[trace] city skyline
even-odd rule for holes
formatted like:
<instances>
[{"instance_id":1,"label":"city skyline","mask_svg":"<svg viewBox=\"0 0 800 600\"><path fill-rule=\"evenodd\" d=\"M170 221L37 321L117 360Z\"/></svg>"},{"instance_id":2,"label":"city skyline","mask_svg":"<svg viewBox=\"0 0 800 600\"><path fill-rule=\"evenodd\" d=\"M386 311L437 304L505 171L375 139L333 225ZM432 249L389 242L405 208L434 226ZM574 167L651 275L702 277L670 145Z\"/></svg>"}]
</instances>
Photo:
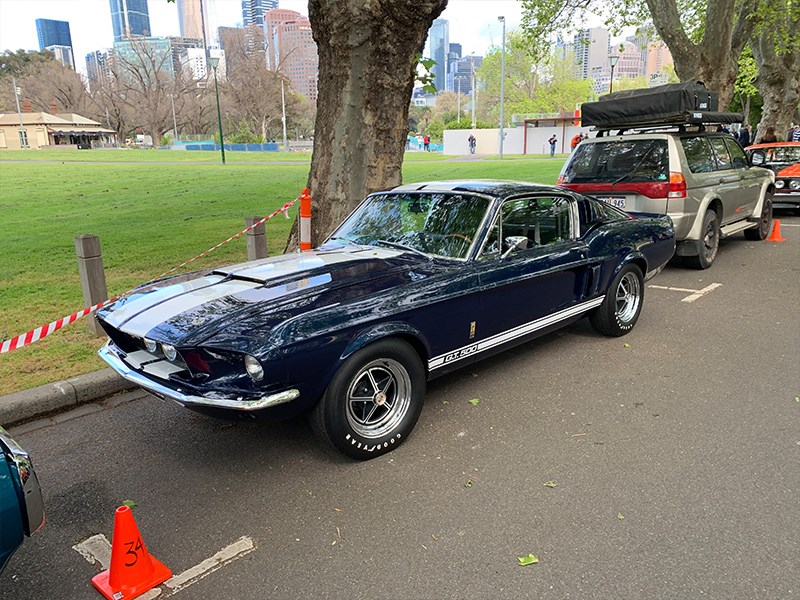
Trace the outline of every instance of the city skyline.
<instances>
[{"instance_id":1,"label":"city skyline","mask_svg":"<svg viewBox=\"0 0 800 600\"><path fill-rule=\"evenodd\" d=\"M75 56L81 56L112 47L114 39L108 0L5 0L0 0L0 51L35 50L38 46L35 23L36 18L63 20L70 23ZM483 55L491 46L500 44L501 27L495 16L487 17L487 7L495 14L505 16L509 28L518 27L521 21L521 4L515 0L450 0L448 7L440 17L449 21L450 41L462 44L465 57L471 53ZM177 3L169 3L165 0L150 0L148 4L152 36L178 36L180 31ZM207 0L209 22L207 26L213 39L219 26L241 26L243 20L241 0ZM296 11L307 17L307 0L279 0L279 7ZM75 15L92 15L92 19L79 19ZM79 71L85 71L84 62L79 60Z\"/></svg>"}]
</instances>

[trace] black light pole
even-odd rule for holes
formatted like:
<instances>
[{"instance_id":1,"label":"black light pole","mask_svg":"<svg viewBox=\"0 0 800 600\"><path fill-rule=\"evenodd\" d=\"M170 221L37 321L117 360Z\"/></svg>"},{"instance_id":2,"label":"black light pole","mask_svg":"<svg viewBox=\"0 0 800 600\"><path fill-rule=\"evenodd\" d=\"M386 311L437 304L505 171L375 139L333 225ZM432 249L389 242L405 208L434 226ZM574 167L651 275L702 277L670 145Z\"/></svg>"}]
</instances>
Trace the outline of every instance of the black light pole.
<instances>
[{"instance_id":1,"label":"black light pole","mask_svg":"<svg viewBox=\"0 0 800 600\"><path fill-rule=\"evenodd\" d=\"M214 72L215 90L218 118L221 152L222 164L225 165L225 159L224 142L219 98L217 76L217 68L220 60L218 56L209 56L209 62Z\"/></svg>"},{"instance_id":2,"label":"black light pole","mask_svg":"<svg viewBox=\"0 0 800 600\"><path fill-rule=\"evenodd\" d=\"M619 59L619 56L613 55L609 57L609 61L611 69L611 73L609 93L613 93L613 78L614 68Z\"/></svg>"}]
</instances>

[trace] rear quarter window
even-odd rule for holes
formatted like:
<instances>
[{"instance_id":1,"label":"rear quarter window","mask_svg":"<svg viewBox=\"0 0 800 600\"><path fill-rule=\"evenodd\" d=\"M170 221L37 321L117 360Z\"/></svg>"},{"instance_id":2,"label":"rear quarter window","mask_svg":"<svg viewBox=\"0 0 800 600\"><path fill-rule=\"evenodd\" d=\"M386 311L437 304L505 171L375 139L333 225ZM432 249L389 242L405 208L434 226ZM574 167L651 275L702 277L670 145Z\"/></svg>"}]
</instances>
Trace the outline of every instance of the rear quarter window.
<instances>
[{"instance_id":1,"label":"rear quarter window","mask_svg":"<svg viewBox=\"0 0 800 600\"><path fill-rule=\"evenodd\" d=\"M631 182L661 182L669 180L669 166L667 140L663 139L637 139L635 140L611 140L602 142L584 143L577 147L564 173L564 183L582 183L626 181Z\"/></svg>"},{"instance_id":2,"label":"rear quarter window","mask_svg":"<svg viewBox=\"0 0 800 600\"><path fill-rule=\"evenodd\" d=\"M707 138L698 136L680 139L681 143L683 147L689 169L693 173L701 173L712 172L716 167L710 146Z\"/></svg>"}]
</instances>

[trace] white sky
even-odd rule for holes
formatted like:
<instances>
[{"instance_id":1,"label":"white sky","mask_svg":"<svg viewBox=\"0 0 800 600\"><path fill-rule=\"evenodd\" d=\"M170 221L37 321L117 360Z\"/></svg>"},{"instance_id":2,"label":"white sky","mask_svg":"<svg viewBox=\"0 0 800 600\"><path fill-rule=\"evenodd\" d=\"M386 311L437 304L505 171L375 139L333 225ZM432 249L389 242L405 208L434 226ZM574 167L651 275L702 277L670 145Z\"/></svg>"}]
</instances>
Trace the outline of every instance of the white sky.
<instances>
[{"instance_id":1,"label":"white sky","mask_svg":"<svg viewBox=\"0 0 800 600\"><path fill-rule=\"evenodd\" d=\"M0 0L0 50L38 50L35 18L69 21L75 57L80 71L85 71L85 54L111 47L113 42L109 0ZM449 20L450 43L461 43L463 55L475 54L483 56L492 44L500 45L502 27L496 17L505 15L507 31L519 27L521 20L521 3L516 0L449 0L447 8L440 17ZM154 36L179 35L179 29L176 4L161 0L148 0L151 29ZM217 27L241 25L241 0L208 0L212 37ZM280 0L279 6L307 15L307 0Z\"/></svg>"}]
</instances>

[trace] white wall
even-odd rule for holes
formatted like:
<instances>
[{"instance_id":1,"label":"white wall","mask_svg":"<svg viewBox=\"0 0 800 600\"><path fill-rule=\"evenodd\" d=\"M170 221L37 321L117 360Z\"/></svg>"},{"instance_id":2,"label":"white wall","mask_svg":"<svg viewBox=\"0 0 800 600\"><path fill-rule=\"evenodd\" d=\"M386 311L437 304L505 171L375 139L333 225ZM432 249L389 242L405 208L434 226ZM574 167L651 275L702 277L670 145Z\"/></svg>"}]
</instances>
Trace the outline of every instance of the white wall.
<instances>
[{"instance_id":1,"label":"white wall","mask_svg":"<svg viewBox=\"0 0 800 600\"><path fill-rule=\"evenodd\" d=\"M469 154L468 138L471 132L477 140L476 149L476 155L499 155L499 129L478 129L476 130L444 130L443 135L444 146L443 155L465 155ZM526 155L549 155L550 149L547 140L555 133L557 138L556 153L570 153L570 139L578 133L589 133L589 127L574 126L570 123L564 127L527 127L527 144ZM504 154L522 154L525 147L525 141L522 136L526 128L520 127L504 129L505 139L503 150Z\"/></svg>"}]
</instances>

